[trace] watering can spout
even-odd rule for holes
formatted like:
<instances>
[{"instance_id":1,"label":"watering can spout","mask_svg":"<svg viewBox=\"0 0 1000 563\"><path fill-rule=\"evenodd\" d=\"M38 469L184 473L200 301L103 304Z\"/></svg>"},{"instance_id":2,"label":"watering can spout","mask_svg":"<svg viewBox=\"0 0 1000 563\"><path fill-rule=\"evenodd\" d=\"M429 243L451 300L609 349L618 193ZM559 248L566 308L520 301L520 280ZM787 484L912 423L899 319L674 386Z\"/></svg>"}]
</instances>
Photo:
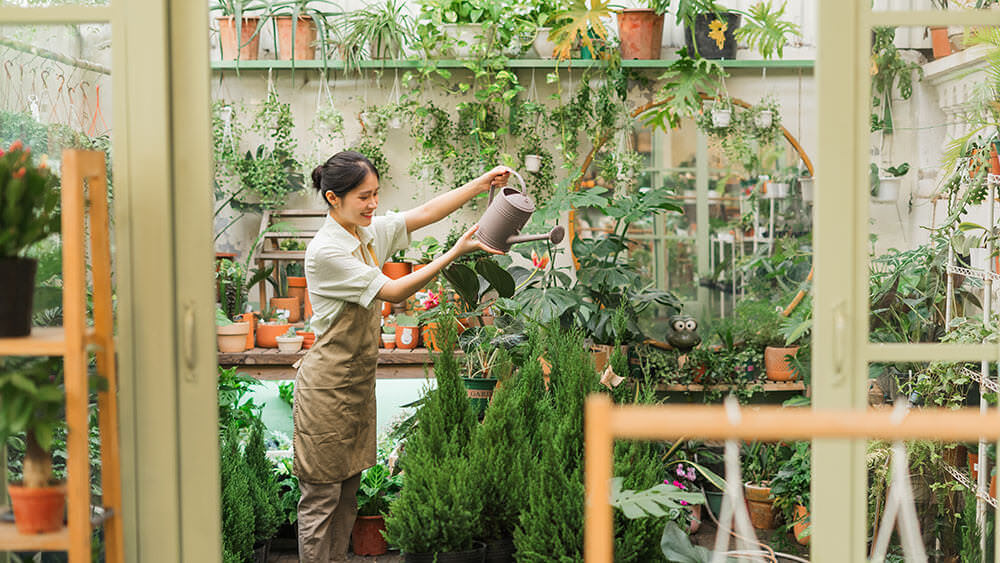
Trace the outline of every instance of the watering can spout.
<instances>
[{"instance_id":1,"label":"watering can spout","mask_svg":"<svg viewBox=\"0 0 1000 563\"><path fill-rule=\"evenodd\" d=\"M549 240L552 244L557 244L562 241L565 235L565 228L561 226L556 226L548 233L529 235L517 235L509 237L506 241L507 245L511 245L519 243L542 240Z\"/></svg>"}]
</instances>

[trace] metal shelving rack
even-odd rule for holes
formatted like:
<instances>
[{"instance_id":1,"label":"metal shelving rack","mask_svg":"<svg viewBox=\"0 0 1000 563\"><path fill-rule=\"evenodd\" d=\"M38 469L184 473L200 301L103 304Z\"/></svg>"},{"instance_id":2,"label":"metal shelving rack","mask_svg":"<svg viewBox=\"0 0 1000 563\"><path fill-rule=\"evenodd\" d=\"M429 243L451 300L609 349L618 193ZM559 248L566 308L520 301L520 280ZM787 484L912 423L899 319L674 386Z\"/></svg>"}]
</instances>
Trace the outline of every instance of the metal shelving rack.
<instances>
[{"instance_id":1,"label":"metal shelving rack","mask_svg":"<svg viewBox=\"0 0 1000 563\"><path fill-rule=\"evenodd\" d=\"M1000 280L1000 274L990 271L989 261L986 271L956 266L954 248L949 243L946 271L946 308L945 315L946 327L950 327L953 311L954 293L955 289L954 276L959 274L984 281L983 310L983 320L985 328L992 328L992 304L993 282ZM979 468L975 488L977 499L977 521L982 529L985 530L987 504L997 508L997 501L988 494L988 478L990 470L986 453L986 441L981 438L978 443ZM987 176L987 196L986 200L989 204L987 212L987 224L991 226L996 224L995 202L997 187L1000 183L1000 175L991 174ZM967 374L980 383L981 387L994 391L998 389L997 381L991 379L989 361L982 361L979 373L966 369ZM971 481L952 468L948 471L958 481L971 489ZM988 409L988 402L980 392L980 413L985 414ZM996 244L990 237L987 241L988 256L992 257ZM949 208L956 201L953 193L949 198Z\"/></svg>"}]
</instances>

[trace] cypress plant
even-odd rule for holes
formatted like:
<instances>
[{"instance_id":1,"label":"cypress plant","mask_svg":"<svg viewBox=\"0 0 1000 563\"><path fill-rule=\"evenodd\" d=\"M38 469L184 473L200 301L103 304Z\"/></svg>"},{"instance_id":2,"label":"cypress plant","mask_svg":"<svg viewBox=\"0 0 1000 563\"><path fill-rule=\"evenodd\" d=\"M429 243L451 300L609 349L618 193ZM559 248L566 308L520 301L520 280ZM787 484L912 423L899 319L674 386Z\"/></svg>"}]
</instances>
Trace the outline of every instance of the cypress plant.
<instances>
[{"instance_id":1,"label":"cypress plant","mask_svg":"<svg viewBox=\"0 0 1000 563\"><path fill-rule=\"evenodd\" d=\"M477 468L472 466L469 457L469 443L476 425L476 420L459 375L459 366L454 356L455 343L454 324L446 320L440 324L438 336L442 351L435 359L435 372L438 388L427 393L426 401L417 414L417 425L406 445L400 461L406 480L401 494L392 504L386 520L386 539L406 553L437 553L470 549L479 532L482 501L477 488Z\"/></svg>"},{"instance_id":2,"label":"cypress plant","mask_svg":"<svg viewBox=\"0 0 1000 563\"><path fill-rule=\"evenodd\" d=\"M255 543L259 544L268 540L275 535L283 517L281 510L277 481L274 475L271 463L266 456L266 449L263 437L263 431L260 425L254 425L251 429L248 442L244 450L244 460L250 480L250 492L255 518Z\"/></svg>"},{"instance_id":3,"label":"cypress plant","mask_svg":"<svg viewBox=\"0 0 1000 563\"><path fill-rule=\"evenodd\" d=\"M222 492L221 497L224 561L246 561L252 557L254 540L255 520L250 495L250 477L239 448L239 442L236 425L229 425L222 436L222 443L220 464L222 483Z\"/></svg>"}]
</instances>

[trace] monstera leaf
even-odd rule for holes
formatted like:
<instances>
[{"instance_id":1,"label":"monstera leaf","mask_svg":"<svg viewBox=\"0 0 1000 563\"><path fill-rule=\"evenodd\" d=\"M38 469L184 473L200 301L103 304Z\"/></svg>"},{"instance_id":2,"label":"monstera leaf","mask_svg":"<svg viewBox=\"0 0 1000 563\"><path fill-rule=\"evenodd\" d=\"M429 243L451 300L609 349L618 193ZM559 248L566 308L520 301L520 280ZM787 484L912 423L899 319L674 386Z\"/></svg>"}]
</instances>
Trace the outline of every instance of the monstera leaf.
<instances>
[{"instance_id":1,"label":"monstera leaf","mask_svg":"<svg viewBox=\"0 0 1000 563\"><path fill-rule=\"evenodd\" d=\"M590 8L587 7L587 0L574 0L565 11L560 12L557 19L566 23L552 30L550 37L556 44L555 55L558 60L568 60L574 43L578 37L583 45L594 51L590 32L602 39L607 39L607 31L603 23L602 18L610 17L609 0L590 0Z\"/></svg>"}]
</instances>

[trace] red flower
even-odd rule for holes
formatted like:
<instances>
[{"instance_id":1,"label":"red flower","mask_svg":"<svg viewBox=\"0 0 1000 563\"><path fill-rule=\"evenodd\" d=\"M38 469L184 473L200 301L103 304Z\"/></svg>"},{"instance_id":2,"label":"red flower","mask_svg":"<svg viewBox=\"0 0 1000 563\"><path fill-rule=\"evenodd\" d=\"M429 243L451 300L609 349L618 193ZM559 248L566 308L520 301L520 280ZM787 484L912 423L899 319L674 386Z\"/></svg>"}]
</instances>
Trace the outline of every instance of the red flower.
<instances>
[{"instance_id":1,"label":"red flower","mask_svg":"<svg viewBox=\"0 0 1000 563\"><path fill-rule=\"evenodd\" d=\"M441 292L440 291L436 294L428 289L427 293L427 297L423 300L422 305L424 306L425 310L429 310L439 305L440 301Z\"/></svg>"},{"instance_id":2,"label":"red flower","mask_svg":"<svg viewBox=\"0 0 1000 563\"><path fill-rule=\"evenodd\" d=\"M9 147L8 151L12 152L21 149L23 146L23 142L20 140L14 140Z\"/></svg>"},{"instance_id":3,"label":"red flower","mask_svg":"<svg viewBox=\"0 0 1000 563\"><path fill-rule=\"evenodd\" d=\"M532 263L535 268L540 269L545 269L548 264L550 260L549 254L547 253L541 257L533 250L532 253Z\"/></svg>"},{"instance_id":4,"label":"red flower","mask_svg":"<svg viewBox=\"0 0 1000 563\"><path fill-rule=\"evenodd\" d=\"M25 174L27 169L23 166L13 173L13 178L17 179L22 178Z\"/></svg>"}]
</instances>

